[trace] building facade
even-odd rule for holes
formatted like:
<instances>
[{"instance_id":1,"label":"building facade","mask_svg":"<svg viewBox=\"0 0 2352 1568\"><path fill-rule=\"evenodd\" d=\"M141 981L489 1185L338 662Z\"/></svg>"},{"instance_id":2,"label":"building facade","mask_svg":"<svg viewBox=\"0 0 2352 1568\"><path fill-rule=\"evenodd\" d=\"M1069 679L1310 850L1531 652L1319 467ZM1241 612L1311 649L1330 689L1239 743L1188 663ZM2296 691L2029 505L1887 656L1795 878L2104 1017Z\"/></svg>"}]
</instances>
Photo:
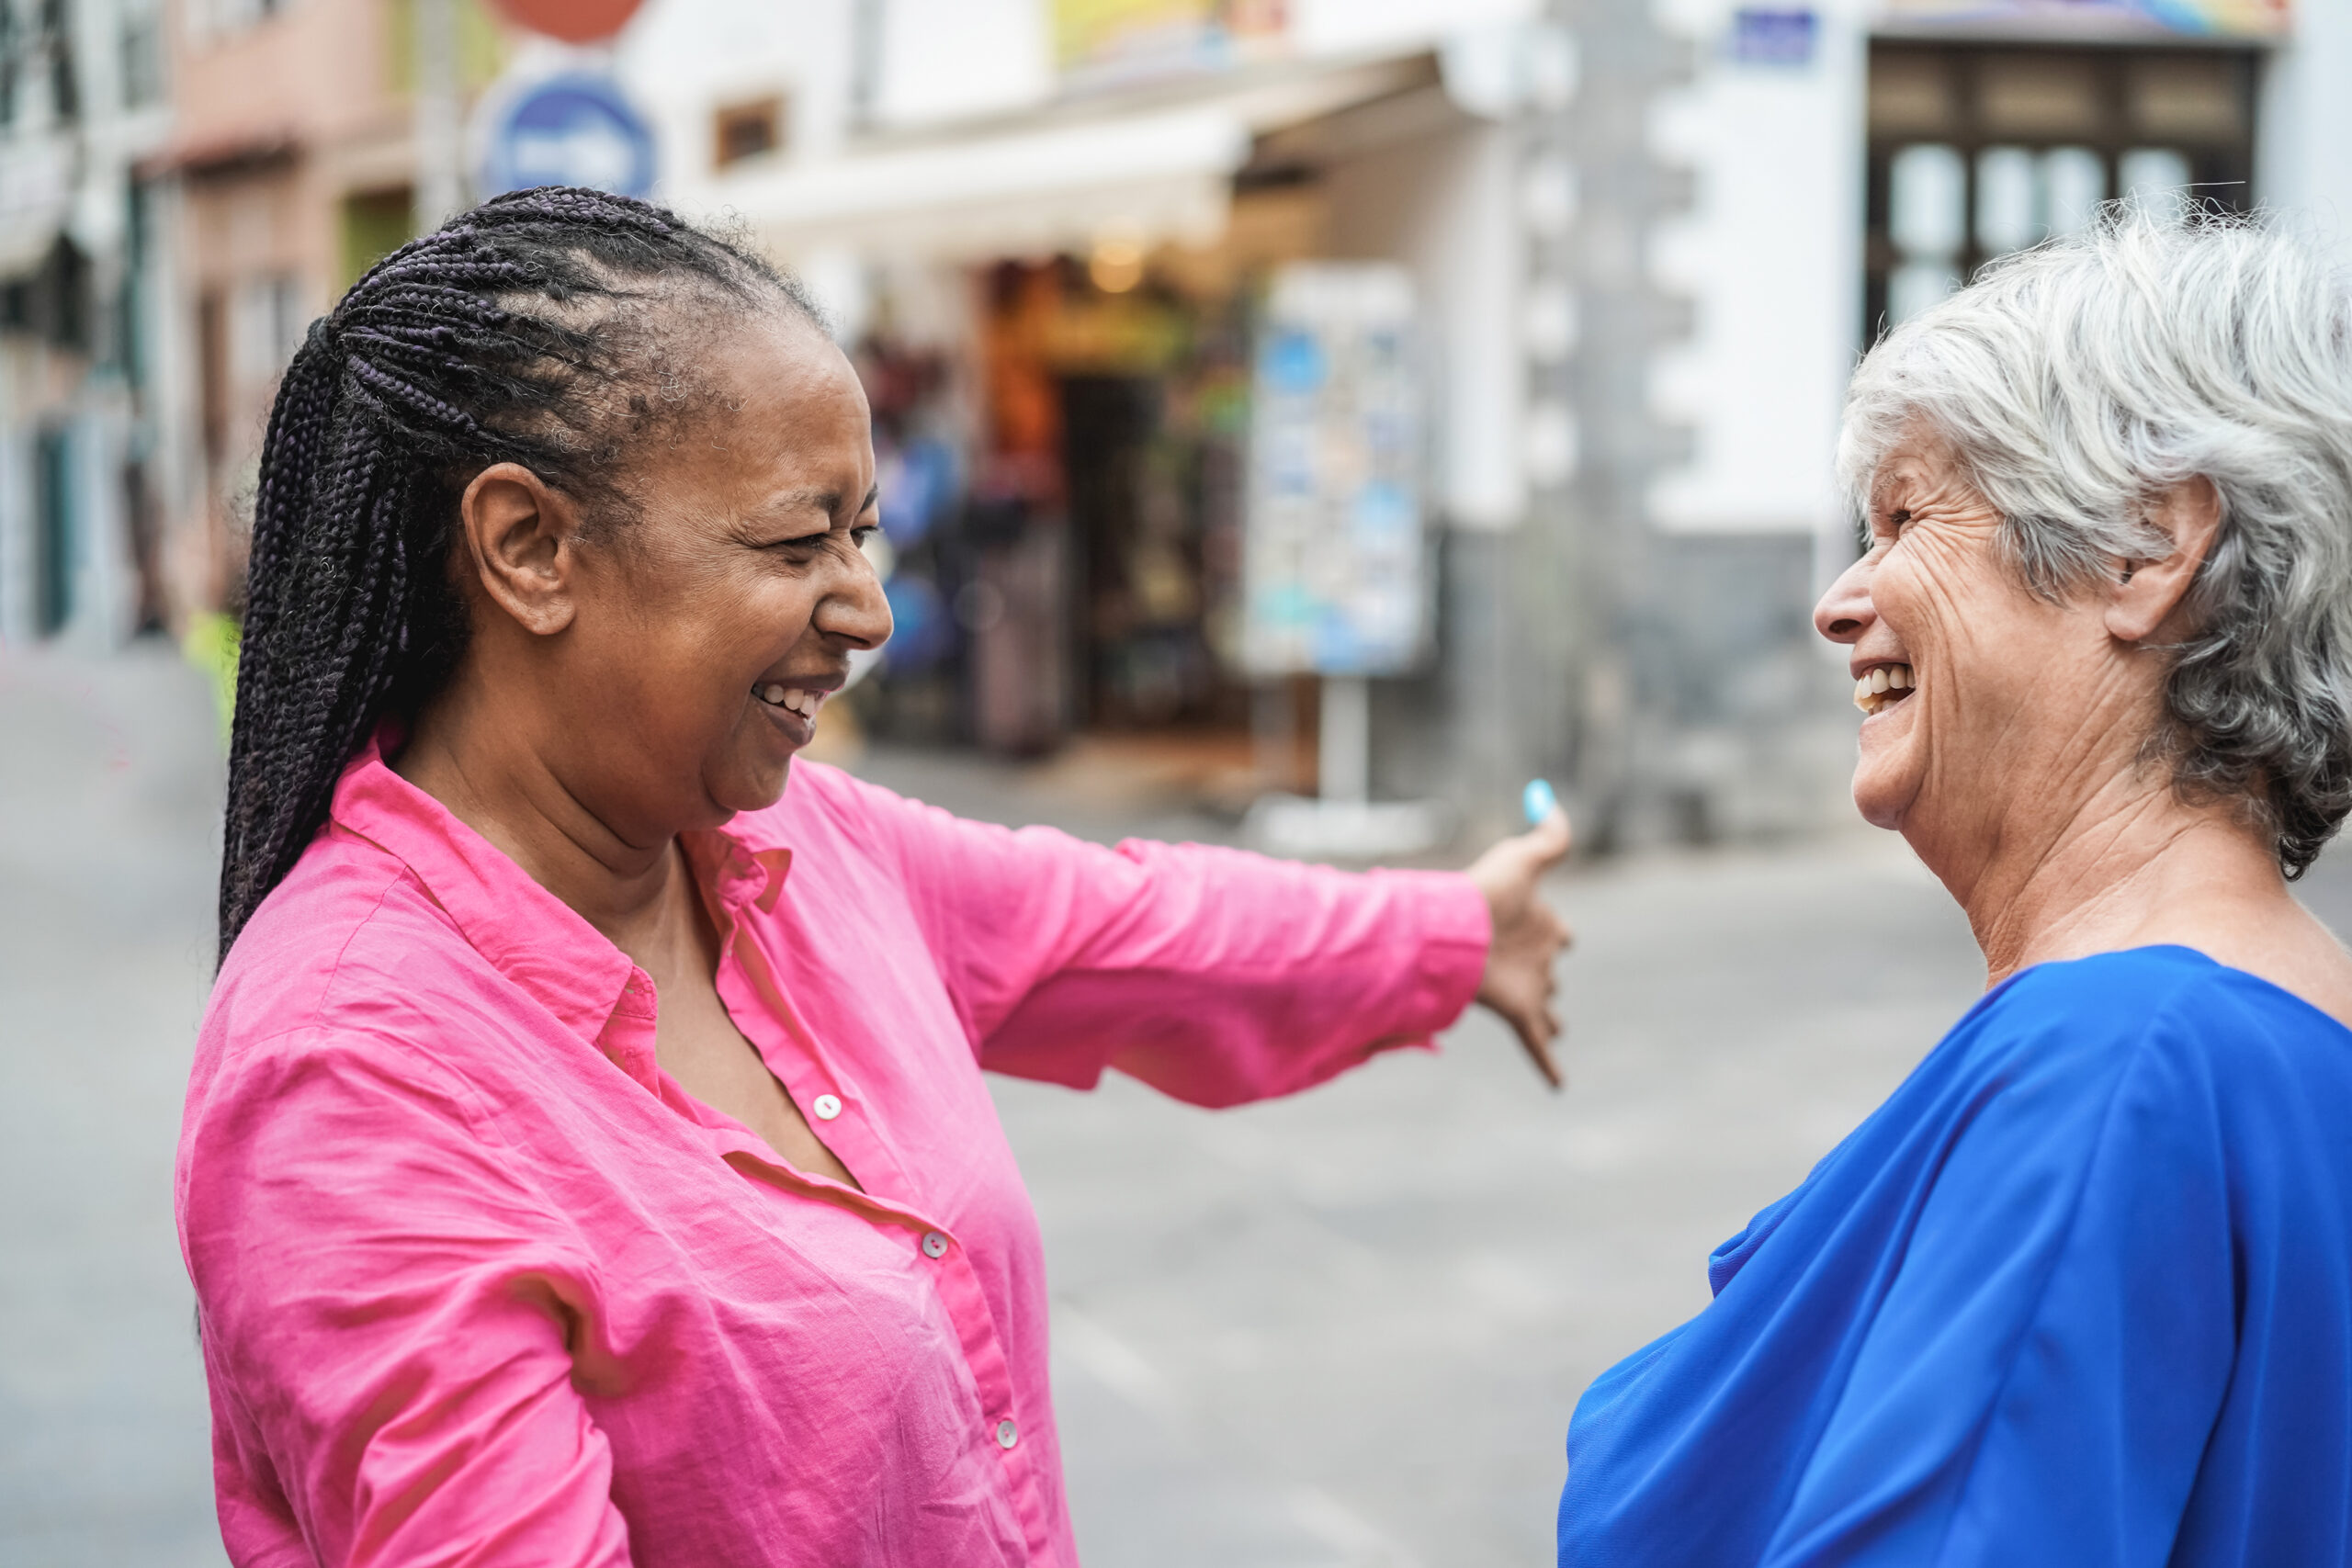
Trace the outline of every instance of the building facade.
<instances>
[{"instance_id":1,"label":"building facade","mask_svg":"<svg viewBox=\"0 0 2352 1568\"><path fill-rule=\"evenodd\" d=\"M162 537L157 459L164 434L153 400L155 332L169 258L156 243L154 205L133 171L162 140L167 124L161 12L140 0L10 0L0 7L0 641L22 645L53 638L102 649L161 621Z\"/></svg>"},{"instance_id":2,"label":"building facade","mask_svg":"<svg viewBox=\"0 0 2352 1568\"><path fill-rule=\"evenodd\" d=\"M258 452L279 376L314 316L323 313L368 265L418 231L417 0L181 0L172 17L172 135L148 169L177 260L166 316L168 382L159 394L174 423L173 603L190 608L235 609ZM458 81L469 98L494 78L508 51L507 35L480 6L456 7Z\"/></svg>"},{"instance_id":3,"label":"building facade","mask_svg":"<svg viewBox=\"0 0 2352 1568\"><path fill-rule=\"evenodd\" d=\"M1810 602L1853 547L1829 466L1844 377L1871 338L1996 255L2064 231L2111 197L2278 208L2329 231L2352 204L2352 136L2324 82L2352 64L2345 8L2252 0L2155 6L2138 0L1493 0L1115 5L1069 0L803 0L797 6L665 0L624 37L618 66L662 128L667 198L745 221L819 287L870 367L888 472L920 476L897 528L906 655L884 678L877 710L907 731L1031 750L1090 730L1297 729L1313 691L1250 679L1232 650L1247 535L1245 414L1258 306L1272 272L1300 259L1390 262L1410 274L1420 312L1433 636L1418 671L1374 683L1374 792L1443 796L1490 820L1531 772L1567 780L1600 838L1739 836L1798 827L1840 810L1851 734L1837 666L1810 636Z\"/></svg>"},{"instance_id":4,"label":"building facade","mask_svg":"<svg viewBox=\"0 0 2352 1568\"><path fill-rule=\"evenodd\" d=\"M888 733L1035 755L1084 737L1140 737L1235 791L1317 787L1318 710L1362 707L1373 795L1441 800L1491 827L1531 773L1559 779L1600 841L1769 834L1838 815L1851 733L1837 664L1809 635L1808 605L1853 546L1829 467L1843 380L1866 343L1995 256L2068 228L2110 197L2272 207L2352 249L2352 101L2328 85L2352 68L2352 8L2300 0L651 0L609 46L567 51L457 0L0 0L0 638L107 640L235 604L254 465L275 381L310 319L419 223L419 152L456 144L454 122L418 138L420 5L455 33L456 117L500 85L558 69L611 71L656 130L661 199L748 231L810 281L865 376L876 411L897 639L858 711ZM1266 666L1251 520L1269 482L1270 299L1297 269L1354 269L1409 305L1411 570L1418 654L1368 681Z\"/></svg>"}]
</instances>

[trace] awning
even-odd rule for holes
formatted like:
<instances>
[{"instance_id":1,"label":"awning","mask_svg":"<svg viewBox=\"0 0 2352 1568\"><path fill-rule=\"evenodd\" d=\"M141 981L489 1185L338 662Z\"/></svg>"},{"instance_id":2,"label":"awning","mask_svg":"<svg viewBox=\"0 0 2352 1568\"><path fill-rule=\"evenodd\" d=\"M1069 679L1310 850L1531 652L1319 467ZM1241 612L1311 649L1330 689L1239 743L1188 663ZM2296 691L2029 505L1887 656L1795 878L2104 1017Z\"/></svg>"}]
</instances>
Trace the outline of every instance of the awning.
<instances>
[{"instance_id":1,"label":"awning","mask_svg":"<svg viewBox=\"0 0 2352 1568\"><path fill-rule=\"evenodd\" d=\"M1057 104L1021 118L927 131L819 159L723 176L707 187L712 206L730 209L787 254L826 246L956 262L1085 249L1108 233L1145 244L1166 240L1207 242L1225 226L1233 177L1250 159L1258 134L1419 84L1434 73L1426 55L1308 69L1239 73L1120 113L1102 104Z\"/></svg>"},{"instance_id":2,"label":"awning","mask_svg":"<svg viewBox=\"0 0 2352 1568\"><path fill-rule=\"evenodd\" d=\"M1213 237L1223 226L1231 175L1249 157L1252 137L1247 124L1227 112L1198 110L849 156L724 184L723 197L773 243L787 250L835 245L962 260L1083 247L1106 231L1117 230L1142 240Z\"/></svg>"}]
</instances>

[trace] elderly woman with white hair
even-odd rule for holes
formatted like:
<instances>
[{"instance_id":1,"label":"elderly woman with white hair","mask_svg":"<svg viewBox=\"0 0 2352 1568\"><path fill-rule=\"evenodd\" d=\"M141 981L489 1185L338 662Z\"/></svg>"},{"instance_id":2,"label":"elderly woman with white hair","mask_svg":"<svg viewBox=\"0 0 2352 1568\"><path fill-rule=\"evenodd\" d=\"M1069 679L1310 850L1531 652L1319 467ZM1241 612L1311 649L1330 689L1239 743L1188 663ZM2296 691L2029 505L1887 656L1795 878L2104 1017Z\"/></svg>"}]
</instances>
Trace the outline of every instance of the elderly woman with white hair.
<instances>
[{"instance_id":1,"label":"elderly woman with white hair","mask_svg":"<svg viewBox=\"0 0 2352 1568\"><path fill-rule=\"evenodd\" d=\"M1868 549L1816 607L1819 632L1849 649L1863 720L1853 795L1870 822L1900 831L1967 912L1991 988L1877 1112L1711 1259L1712 1306L1596 1381L1576 1410L1558 1529L1561 1562L1600 1565L2296 1565L2352 1562L2352 960L2289 891L2352 808L2352 307L2338 275L2305 244L2255 222L2118 214L2087 235L2018 256L1885 337L1853 378L1839 460L1868 524Z\"/></svg>"}]
</instances>

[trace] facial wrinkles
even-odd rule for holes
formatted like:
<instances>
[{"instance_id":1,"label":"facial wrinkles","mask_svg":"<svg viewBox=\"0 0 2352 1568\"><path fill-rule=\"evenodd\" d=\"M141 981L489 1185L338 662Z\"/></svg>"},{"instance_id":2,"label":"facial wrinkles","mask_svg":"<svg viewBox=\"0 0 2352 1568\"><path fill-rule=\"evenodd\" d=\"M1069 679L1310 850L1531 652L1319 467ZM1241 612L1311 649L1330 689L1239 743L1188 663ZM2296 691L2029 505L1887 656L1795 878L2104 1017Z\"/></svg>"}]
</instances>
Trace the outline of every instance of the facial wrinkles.
<instances>
[{"instance_id":1,"label":"facial wrinkles","mask_svg":"<svg viewBox=\"0 0 2352 1568\"><path fill-rule=\"evenodd\" d=\"M1903 823L1905 835L1972 911L1982 915L1983 889L2025 886L2072 835L2095 823L2120 783L2132 794L2139 733L2129 710L2140 693L2115 658L2094 608L2042 600L2023 588L2000 553L1997 517L1981 505L1956 507L1940 498L1913 503L1914 519L1883 567L1877 602L1888 625L1925 665L1917 698L1927 703L1908 739L1926 750L1915 762L1920 780Z\"/></svg>"}]
</instances>

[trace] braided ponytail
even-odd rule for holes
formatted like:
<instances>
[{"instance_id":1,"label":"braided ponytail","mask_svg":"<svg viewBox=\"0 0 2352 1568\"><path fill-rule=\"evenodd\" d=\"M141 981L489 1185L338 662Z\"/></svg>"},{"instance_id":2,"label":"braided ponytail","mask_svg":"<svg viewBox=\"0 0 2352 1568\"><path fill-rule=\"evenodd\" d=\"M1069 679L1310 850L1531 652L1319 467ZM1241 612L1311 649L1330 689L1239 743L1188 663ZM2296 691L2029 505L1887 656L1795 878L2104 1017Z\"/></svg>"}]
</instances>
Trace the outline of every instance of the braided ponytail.
<instances>
[{"instance_id":1,"label":"braided ponytail","mask_svg":"<svg viewBox=\"0 0 2352 1568\"><path fill-rule=\"evenodd\" d=\"M587 190L547 187L494 198L378 263L310 333L283 377L265 437L249 556L246 617L231 743L220 913L220 957L324 822L339 774L387 713L411 714L445 683L465 649L465 607L447 574L458 495L471 474L498 462L519 462L580 502L592 520L624 512L618 464L662 403L632 389L656 367L667 310L623 308L696 299L707 308L778 306L818 321L806 295L755 255L645 203Z\"/></svg>"}]
</instances>

